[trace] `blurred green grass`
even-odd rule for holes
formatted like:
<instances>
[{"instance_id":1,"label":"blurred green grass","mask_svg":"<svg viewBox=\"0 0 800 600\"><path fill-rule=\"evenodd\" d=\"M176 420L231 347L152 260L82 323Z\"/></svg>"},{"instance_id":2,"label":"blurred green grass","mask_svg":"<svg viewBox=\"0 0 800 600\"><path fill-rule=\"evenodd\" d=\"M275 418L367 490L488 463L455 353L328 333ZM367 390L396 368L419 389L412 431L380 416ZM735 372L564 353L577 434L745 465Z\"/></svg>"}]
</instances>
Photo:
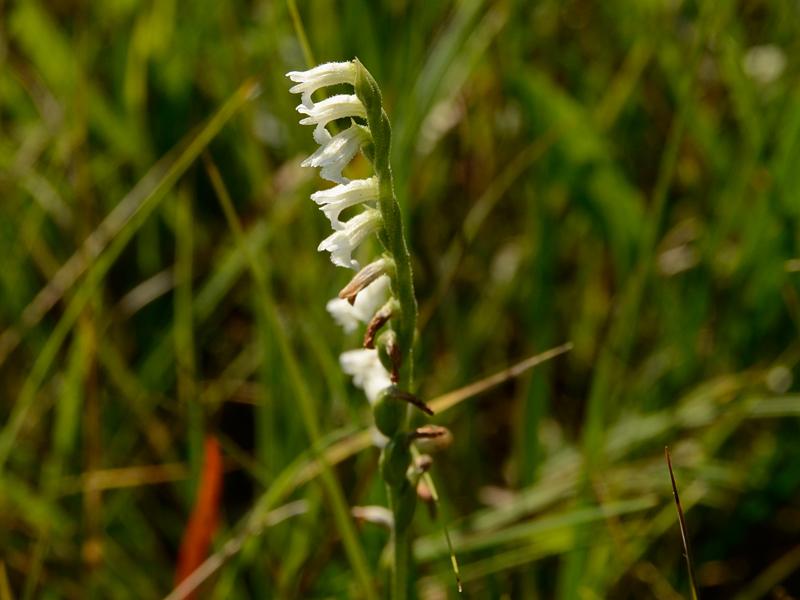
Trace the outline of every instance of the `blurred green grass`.
<instances>
[{"instance_id":1,"label":"blurred green grass","mask_svg":"<svg viewBox=\"0 0 800 600\"><path fill-rule=\"evenodd\" d=\"M569 339L573 351L452 408L436 419L454 430L455 445L434 464L440 518L451 527L468 598L680 598L689 593L662 447L671 446L692 541L701 598L746 598L799 596L800 452L798 241L800 142L800 8L790 0L723 2L347 1L299 1L298 14L316 61L360 58L380 82L394 127L393 167L408 225L422 318L416 368L421 395L432 399ZM374 451L359 432L371 419L361 396L338 370L337 354L356 342L344 339L323 308L348 277L315 250L327 226L308 198L320 180L298 164L314 144L298 121L283 73L307 65L287 3L270 1L229 3L30 1L0 2L0 360L0 560L15 598L163 598L173 587L176 556L198 484L203 436L219 436L227 466L216 551L230 538L243 544L202 586L203 598L346 597L360 594L354 564L363 556L379 590L385 531L362 524L346 554L332 505L318 482L309 430L335 464L335 480L350 505L383 504ZM424 598L457 597L441 526L420 509L416 527L417 591ZM307 391L313 414L304 420L298 402L298 380ZM224 211L226 190L242 231Z\"/></svg>"}]
</instances>

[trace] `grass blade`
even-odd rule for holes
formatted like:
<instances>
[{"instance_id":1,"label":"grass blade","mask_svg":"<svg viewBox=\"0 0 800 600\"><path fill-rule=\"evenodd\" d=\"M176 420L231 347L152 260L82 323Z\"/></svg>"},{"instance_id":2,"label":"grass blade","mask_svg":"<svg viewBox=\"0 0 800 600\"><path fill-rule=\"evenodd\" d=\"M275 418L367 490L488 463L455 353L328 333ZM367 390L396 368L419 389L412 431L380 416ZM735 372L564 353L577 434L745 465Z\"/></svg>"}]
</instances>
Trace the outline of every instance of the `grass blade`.
<instances>
[{"instance_id":1,"label":"grass blade","mask_svg":"<svg viewBox=\"0 0 800 600\"><path fill-rule=\"evenodd\" d=\"M298 363L282 325L274 300L267 286L267 275L247 244L242 227L237 216L231 199L217 168L206 154L205 165L237 245L245 256L256 285L256 289L260 300L259 307L263 312L263 317L274 333L280 354L287 369L290 384L299 403L302 420L311 443L312 454L317 458L321 468L322 483L328 496L337 526L350 561L366 597L376 599L366 557L361 546L343 493L336 477L321 450L321 440L322 436L316 416L315 406L310 392L305 383Z\"/></svg>"},{"instance_id":2,"label":"grass blade","mask_svg":"<svg viewBox=\"0 0 800 600\"><path fill-rule=\"evenodd\" d=\"M673 471L669 449L665 447L665 456L669 472L672 487L673 495L677 510L682 541L689 578L692 600L698 600L698 597L695 579L687 529L685 519L680 500L676 482Z\"/></svg>"},{"instance_id":3,"label":"grass blade","mask_svg":"<svg viewBox=\"0 0 800 600\"><path fill-rule=\"evenodd\" d=\"M135 233L160 203L177 181L228 121L259 90L255 80L247 80L220 108L195 135L191 137L184 148L122 226L107 248L88 269L85 279L69 303L36 359L23 385L8 421L0 434L0 475L3 470L12 447L33 404L38 390L54 361L61 346L87 303L91 299L102 280Z\"/></svg>"}]
</instances>

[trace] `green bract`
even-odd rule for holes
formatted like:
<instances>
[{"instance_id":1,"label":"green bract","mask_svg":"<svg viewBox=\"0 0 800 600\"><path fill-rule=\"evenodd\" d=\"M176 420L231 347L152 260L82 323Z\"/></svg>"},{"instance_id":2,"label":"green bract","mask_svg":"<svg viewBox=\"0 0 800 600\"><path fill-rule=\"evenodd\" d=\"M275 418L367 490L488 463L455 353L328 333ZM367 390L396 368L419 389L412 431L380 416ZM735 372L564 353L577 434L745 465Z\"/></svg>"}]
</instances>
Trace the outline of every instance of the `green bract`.
<instances>
[{"instance_id":1,"label":"green bract","mask_svg":"<svg viewBox=\"0 0 800 600\"><path fill-rule=\"evenodd\" d=\"M389 441L383 450L380 461L381 472L384 479L390 487L397 488L407 482L406 477L406 473L408 468L411 463L411 455L410 446L408 438L405 434L399 433Z\"/></svg>"},{"instance_id":2,"label":"green bract","mask_svg":"<svg viewBox=\"0 0 800 600\"><path fill-rule=\"evenodd\" d=\"M397 388L393 386L383 390L373 406L373 415L377 429L384 435L391 438L404 426L407 409L406 402L398 398L394 393Z\"/></svg>"}]
</instances>

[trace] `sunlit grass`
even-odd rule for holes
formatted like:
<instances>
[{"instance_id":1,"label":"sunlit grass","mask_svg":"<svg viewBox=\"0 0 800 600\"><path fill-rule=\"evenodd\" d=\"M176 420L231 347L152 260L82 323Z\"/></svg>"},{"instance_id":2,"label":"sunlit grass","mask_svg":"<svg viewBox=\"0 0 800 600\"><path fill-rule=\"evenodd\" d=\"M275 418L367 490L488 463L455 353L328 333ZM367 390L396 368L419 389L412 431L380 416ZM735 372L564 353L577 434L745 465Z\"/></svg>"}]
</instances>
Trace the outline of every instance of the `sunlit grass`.
<instances>
[{"instance_id":1,"label":"sunlit grass","mask_svg":"<svg viewBox=\"0 0 800 600\"><path fill-rule=\"evenodd\" d=\"M0 382L0 598L164 597L174 589L177 551L194 503L206 434L219 437L226 466L220 524L198 589L203 597L353 597L366 587L385 593L387 532L348 519L347 506L385 504L365 403L336 366L345 344L323 307L346 282L315 249L328 225L307 198L317 185L298 165L312 145L297 120L283 74L310 62L359 57L379 79L394 126L393 165L411 242L422 328L416 352L419 391L454 435L454 446L436 458L432 473L441 499L434 519L421 504L415 526L418 593L423 597L457 597L442 524L448 525L469 598L688 598L689 583L663 447L670 445L701 598L755 598L798 591L795 506L800 498L797 373L800 314L796 173L800 160L799 14L794 2L747 3L369 2L7 4L3 9L0 81ZM568 341L572 350L521 362Z\"/></svg>"}]
</instances>

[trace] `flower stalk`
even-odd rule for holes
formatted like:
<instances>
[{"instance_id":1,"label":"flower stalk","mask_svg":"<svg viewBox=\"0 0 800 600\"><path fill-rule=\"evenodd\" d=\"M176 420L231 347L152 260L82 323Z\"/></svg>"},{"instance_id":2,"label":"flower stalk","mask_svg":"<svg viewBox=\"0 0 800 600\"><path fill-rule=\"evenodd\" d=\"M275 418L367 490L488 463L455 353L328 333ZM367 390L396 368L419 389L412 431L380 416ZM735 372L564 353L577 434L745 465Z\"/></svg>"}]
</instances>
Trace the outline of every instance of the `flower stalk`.
<instances>
[{"instance_id":1,"label":"flower stalk","mask_svg":"<svg viewBox=\"0 0 800 600\"><path fill-rule=\"evenodd\" d=\"M313 194L312 198L330 221L333 233L321 242L318 249L329 251L334 265L358 270L361 266L351 253L374 232L384 248L384 253L361 270L326 308L350 332L361 323L367 324L363 348L344 352L340 358L341 367L365 393L372 406L377 428L376 434L384 440L381 456L381 472L387 488L388 502L393 518L392 541L393 545L392 598L406 600L409 591L410 527L416 505L418 477L413 476L411 444L422 435L408 430L408 411L413 406L429 414L427 406L410 393L413 383L413 348L417 317L411 262L390 166L391 127L377 82L359 60L349 62L327 63L303 72L291 72L286 75L296 84L290 91L302 95L297 111L305 116L299 123L315 126L313 137L320 147L302 166L321 167L321 176L340 185ZM360 149L373 165L374 176L352 181L341 172ZM352 84L355 94L337 94L315 103L311 96L319 89L338 84ZM350 119L349 127L333 136L326 127L338 119ZM345 221L340 220L341 213L362 206L361 212ZM388 279L388 289L382 284Z\"/></svg>"},{"instance_id":2,"label":"flower stalk","mask_svg":"<svg viewBox=\"0 0 800 600\"><path fill-rule=\"evenodd\" d=\"M357 97L364 104L368 126L372 137L372 143L369 151L378 182L379 190L378 203L384 222L384 229L381 236L383 243L395 262L395 275L396 295L400 305L400 314L395 327L398 335L398 344L402 351L404 368L401 377L402 386L410 388L413 376L411 355L417 316L417 304L414 290L410 255L406 242L400 208L394 193L393 176L389 161L391 142L391 127L387 114L383 108L381 93L376 81L357 58L354 62L356 66L355 88Z\"/></svg>"}]
</instances>

